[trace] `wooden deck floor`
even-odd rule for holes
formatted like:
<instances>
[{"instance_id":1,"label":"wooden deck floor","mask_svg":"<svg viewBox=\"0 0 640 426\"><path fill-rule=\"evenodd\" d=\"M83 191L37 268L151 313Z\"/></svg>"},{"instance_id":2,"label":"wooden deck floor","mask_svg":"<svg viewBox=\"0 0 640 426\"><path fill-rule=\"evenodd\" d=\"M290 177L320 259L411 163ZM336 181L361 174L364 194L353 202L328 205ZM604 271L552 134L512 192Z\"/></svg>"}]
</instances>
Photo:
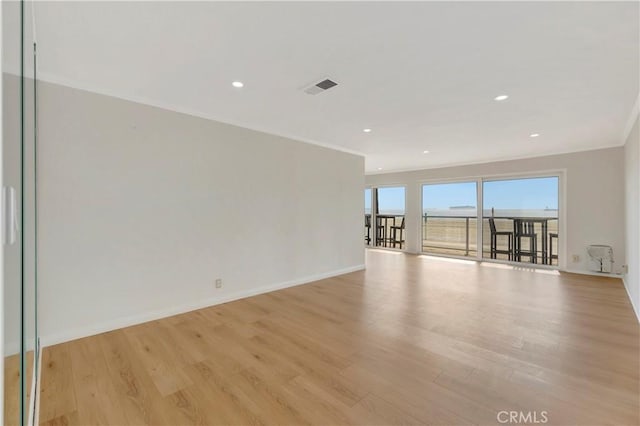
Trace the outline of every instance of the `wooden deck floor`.
<instances>
[{"instance_id":1,"label":"wooden deck floor","mask_svg":"<svg viewBox=\"0 0 640 426\"><path fill-rule=\"evenodd\" d=\"M639 424L639 326L620 280L425 257L368 250L367 270L184 314L43 349L40 421L44 425L134 424L165 425L202 424L307 424L330 425L353 424L497 424L500 411L516 411L556 425Z\"/></svg>"}]
</instances>

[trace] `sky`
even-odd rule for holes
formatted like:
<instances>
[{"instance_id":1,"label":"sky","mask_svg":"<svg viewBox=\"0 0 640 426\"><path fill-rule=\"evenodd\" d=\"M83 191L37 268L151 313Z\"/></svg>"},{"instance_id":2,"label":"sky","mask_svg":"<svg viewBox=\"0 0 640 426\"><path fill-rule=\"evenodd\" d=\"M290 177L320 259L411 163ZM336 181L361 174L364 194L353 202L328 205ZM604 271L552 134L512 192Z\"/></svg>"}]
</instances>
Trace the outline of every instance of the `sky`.
<instances>
[{"instance_id":1,"label":"sky","mask_svg":"<svg viewBox=\"0 0 640 426\"><path fill-rule=\"evenodd\" d=\"M508 180L485 181L483 185L484 209L558 209L558 177L548 177L546 178L532 178ZM423 209L447 209L452 206L476 206L476 182L436 184L423 185ZM401 187L378 188L380 213L404 211L405 206L405 189ZM371 204L371 189L366 189L365 194L365 210L369 211Z\"/></svg>"}]
</instances>

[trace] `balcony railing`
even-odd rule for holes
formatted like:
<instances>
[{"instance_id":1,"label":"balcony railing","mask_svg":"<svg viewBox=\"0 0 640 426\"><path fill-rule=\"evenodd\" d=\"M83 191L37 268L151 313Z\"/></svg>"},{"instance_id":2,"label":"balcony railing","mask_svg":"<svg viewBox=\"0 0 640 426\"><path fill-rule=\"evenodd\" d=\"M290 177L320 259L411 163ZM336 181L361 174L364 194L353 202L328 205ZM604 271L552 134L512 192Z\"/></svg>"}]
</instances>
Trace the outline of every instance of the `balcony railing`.
<instances>
[{"instance_id":1,"label":"balcony railing","mask_svg":"<svg viewBox=\"0 0 640 426\"><path fill-rule=\"evenodd\" d=\"M388 214L380 214L376 215L376 223L375 232L372 223L370 214L365 214L365 243L369 245L373 244L378 247L396 248L403 249L405 246L405 235L404 215Z\"/></svg>"},{"instance_id":2,"label":"balcony railing","mask_svg":"<svg viewBox=\"0 0 640 426\"><path fill-rule=\"evenodd\" d=\"M507 260L524 261L535 263L557 265L558 255L558 219L554 217L533 217L529 218L509 217L493 217L496 228L496 233L505 233L493 238L489 224L489 217L483 217L483 245L482 249L483 257ZM477 238L477 216L430 215L424 214L422 220L422 251L428 253L468 256L475 257L478 249ZM516 226L525 222L531 225L532 229L530 233L535 235L535 245L530 242L530 237L524 237L516 238Z\"/></svg>"},{"instance_id":3,"label":"balcony railing","mask_svg":"<svg viewBox=\"0 0 640 426\"><path fill-rule=\"evenodd\" d=\"M477 218L474 216L461 216L427 215L423 215L422 236L422 246L423 252L428 252L440 254L451 254L468 256L475 255L477 248L476 240Z\"/></svg>"}]
</instances>

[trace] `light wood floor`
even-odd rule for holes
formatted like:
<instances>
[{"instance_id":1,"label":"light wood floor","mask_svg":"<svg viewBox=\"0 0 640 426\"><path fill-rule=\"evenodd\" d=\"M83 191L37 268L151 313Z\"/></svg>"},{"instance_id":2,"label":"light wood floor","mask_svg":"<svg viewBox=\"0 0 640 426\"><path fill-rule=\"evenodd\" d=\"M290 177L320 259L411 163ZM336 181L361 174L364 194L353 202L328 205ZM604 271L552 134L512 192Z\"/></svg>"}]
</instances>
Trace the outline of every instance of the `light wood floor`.
<instances>
[{"instance_id":1,"label":"light wood floor","mask_svg":"<svg viewBox=\"0 0 640 426\"><path fill-rule=\"evenodd\" d=\"M531 412L555 425L639 424L639 327L620 280L471 263L368 250L367 270L221 305L43 349L40 421L42 425L215 424L307 424L330 425L353 424L495 424L501 410Z\"/></svg>"},{"instance_id":2,"label":"light wood floor","mask_svg":"<svg viewBox=\"0 0 640 426\"><path fill-rule=\"evenodd\" d=\"M20 425L20 407L21 401L20 394L21 390L20 383L20 355L16 354L4 358L4 426ZM34 356L34 351L28 351L26 354L26 378L25 407L29 407L31 388L33 378ZM24 417L28 420L28 409Z\"/></svg>"}]
</instances>

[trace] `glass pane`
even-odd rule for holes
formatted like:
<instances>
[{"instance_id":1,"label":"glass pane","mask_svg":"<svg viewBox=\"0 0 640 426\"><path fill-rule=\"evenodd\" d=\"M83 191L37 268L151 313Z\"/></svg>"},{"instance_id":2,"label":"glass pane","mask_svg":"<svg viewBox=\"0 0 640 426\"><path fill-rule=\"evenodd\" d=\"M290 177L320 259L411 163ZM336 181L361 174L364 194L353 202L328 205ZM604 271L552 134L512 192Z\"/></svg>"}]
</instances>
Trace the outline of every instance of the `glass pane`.
<instances>
[{"instance_id":1,"label":"glass pane","mask_svg":"<svg viewBox=\"0 0 640 426\"><path fill-rule=\"evenodd\" d=\"M371 245L372 237L371 215L372 205L372 189L368 188L364 190L364 202L365 200L364 209L364 221L365 227L364 231L365 245Z\"/></svg>"},{"instance_id":2,"label":"glass pane","mask_svg":"<svg viewBox=\"0 0 640 426\"><path fill-rule=\"evenodd\" d=\"M386 187L376 189L375 205L376 221L376 235L375 242L376 246L383 247L397 248L401 249L405 248L405 187Z\"/></svg>"},{"instance_id":3,"label":"glass pane","mask_svg":"<svg viewBox=\"0 0 640 426\"><path fill-rule=\"evenodd\" d=\"M558 265L558 255L559 181L559 177L544 177L489 181L483 182L483 257L523 262L554 265Z\"/></svg>"},{"instance_id":4,"label":"glass pane","mask_svg":"<svg viewBox=\"0 0 640 426\"><path fill-rule=\"evenodd\" d=\"M461 183L431 184L423 185L422 192L422 251L427 253L444 254L475 257L477 252L477 182L463 182Z\"/></svg>"},{"instance_id":5,"label":"glass pane","mask_svg":"<svg viewBox=\"0 0 640 426\"><path fill-rule=\"evenodd\" d=\"M3 67L7 72L3 74L3 185L6 189L6 201L11 204L15 223L4 247L4 357L5 364L4 415L4 425L23 425L28 423L32 410L32 391L36 375L35 366L37 358L36 295L36 177L35 170L36 107L34 37L34 25L32 17L33 2L2 2Z\"/></svg>"},{"instance_id":6,"label":"glass pane","mask_svg":"<svg viewBox=\"0 0 640 426\"><path fill-rule=\"evenodd\" d=\"M21 229L23 265L22 278L23 297L22 310L23 369L24 379L22 393L23 402L22 407L22 421L25 425L33 414L33 391L37 374L35 365L37 360L36 293L36 137L36 82L36 68L34 38L34 21L32 16L34 3L30 1L24 1L23 28L23 58L24 62L23 73L23 118L22 181L23 189L22 193L21 220L22 225Z\"/></svg>"},{"instance_id":7,"label":"glass pane","mask_svg":"<svg viewBox=\"0 0 640 426\"><path fill-rule=\"evenodd\" d=\"M21 112L20 69L21 27L20 2L2 2L2 17L3 67L8 72L3 72L3 123L3 170L2 183L7 192L7 202L11 203L10 209L18 219L19 217L21 182ZM21 264L22 254L20 238L14 226L14 233L6 236L7 242L3 247L4 253L4 391L4 425L20 425L22 399L21 394L23 377L21 373L22 360L21 353Z\"/></svg>"}]
</instances>

